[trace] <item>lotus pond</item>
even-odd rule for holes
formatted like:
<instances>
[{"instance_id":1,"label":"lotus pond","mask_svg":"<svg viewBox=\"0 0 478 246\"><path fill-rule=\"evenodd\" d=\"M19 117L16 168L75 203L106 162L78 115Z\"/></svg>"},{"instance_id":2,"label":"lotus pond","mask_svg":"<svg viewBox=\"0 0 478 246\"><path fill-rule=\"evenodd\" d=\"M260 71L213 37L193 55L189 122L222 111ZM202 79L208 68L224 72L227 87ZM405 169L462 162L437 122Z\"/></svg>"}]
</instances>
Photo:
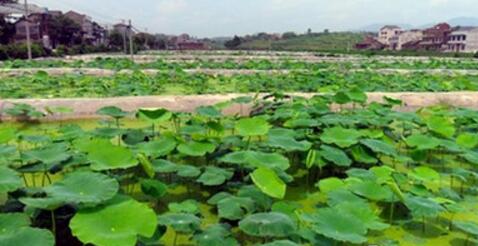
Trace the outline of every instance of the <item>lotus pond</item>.
<instances>
[{"instance_id":1,"label":"lotus pond","mask_svg":"<svg viewBox=\"0 0 478 246\"><path fill-rule=\"evenodd\" d=\"M437 75L421 73L401 74L383 74L372 71L349 72L344 70L332 70L328 71L297 71L286 74L260 74L223 76L199 73L195 74L189 74L182 71L173 71L161 72L156 75L147 75L138 71L131 74L119 74L108 77L77 75L50 76L45 72L41 71L33 75L18 76L2 78L0 97L5 98L47 98L70 97L100 97L158 95L221 94L225 93L288 92L336 92L342 89L358 88L368 92L421 92L472 91L478 90L478 75L471 75L441 74Z\"/></svg>"},{"instance_id":2,"label":"lotus pond","mask_svg":"<svg viewBox=\"0 0 478 246\"><path fill-rule=\"evenodd\" d=\"M243 97L213 106L199 107L195 113L176 113L161 109L140 109L136 112L127 112L115 107L106 107L97 112L106 118L99 122L66 122L51 124L37 123L31 121L42 116L41 112L29 110L30 123L0 123L0 245L96 245L100 246L167 245L372 245L475 245L478 241L478 192L476 185L478 178L478 112L469 109L438 107L425 108L413 113L392 110L401 101L385 98L385 104L373 103L365 107L366 95L356 90L306 99L274 95L266 100ZM228 104L254 103L255 108L249 116L226 116L220 112ZM353 103L354 109L329 110L330 103Z\"/></svg>"}]
</instances>

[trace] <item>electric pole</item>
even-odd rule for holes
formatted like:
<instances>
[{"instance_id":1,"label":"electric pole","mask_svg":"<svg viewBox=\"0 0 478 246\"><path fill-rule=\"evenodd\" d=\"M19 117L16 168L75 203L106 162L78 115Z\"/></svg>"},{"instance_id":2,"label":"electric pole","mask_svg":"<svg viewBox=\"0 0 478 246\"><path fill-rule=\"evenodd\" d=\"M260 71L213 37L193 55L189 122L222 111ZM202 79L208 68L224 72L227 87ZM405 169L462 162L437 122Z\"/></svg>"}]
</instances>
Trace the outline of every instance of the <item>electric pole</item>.
<instances>
[{"instance_id":1,"label":"electric pole","mask_svg":"<svg viewBox=\"0 0 478 246\"><path fill-rule=\"evenodd\" d=\"M128 24L129 40L129 44L131 60L134 60L133 47L133 36L132 23L130 19Z\"/></svg>"},{"instance_id":2,"label":"electric pole","mask_svg":"<svg viewBox=\"0 0 478 246\"><path fill-rule=\"evenodd\" d=\"M32 58L31 42L30 31L29 13L28 5L28 1L26 0L24 1L25 9L25 16L26 26L25 24L26 30L26 37L28 56L28 60L31 60Z\"/></svg>"}]
</instances>

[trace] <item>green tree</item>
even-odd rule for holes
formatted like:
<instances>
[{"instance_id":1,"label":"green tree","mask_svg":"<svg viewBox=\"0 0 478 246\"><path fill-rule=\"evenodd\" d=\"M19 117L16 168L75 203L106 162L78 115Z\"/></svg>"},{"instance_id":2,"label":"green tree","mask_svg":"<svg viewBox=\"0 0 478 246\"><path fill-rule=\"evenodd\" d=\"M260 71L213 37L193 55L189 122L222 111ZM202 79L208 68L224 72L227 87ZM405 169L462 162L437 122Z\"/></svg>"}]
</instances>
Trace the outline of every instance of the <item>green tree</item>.
<instances>
[{"instance_id":1,"label":"green tree","mask_svg":"<svg viewBox=\"0 0 478 246\"><path fill-rule=\"evenodd\" d=\"M224 45L225 45L226 48L230 49L234 49L238 47L240 44L241 46L242 41L238 36L234 36L234 38L232 40L226 41Z\"/></svg>"},{"instance_id":2,"label":"green tree","mask_svg":"<svg viewBox=\"0 0 478 246\"><path fill-rule=\"evenodd\" d=\"M123 48L123 34L117 31L112 31L108 36L109 44L110 48L117 50L122 50Z\"/></svg>"},{"instance_id":3,"label":"green tree","mask_svg":"<svg viewBox=\"0 0 478 246\"><path fill-rule=\"evenodd\" d=\"M297 34L294 32L285 32L284 34L283 32L282 38L285 39L289 39L297 37Z\"/></svg>"},{"instance_id":4,"label":"green tree","mask_svg":"<svg viewBox=\"0 0 478 246\"><path fill-rule=\"evenodd\" d=\"M0 44L7 44L11 42L15 33L15 26L12 24L5 21L5 19L0 16Z\"/></svg>"},{"instance_id":5,"label":"green tree","mask_svg":"<svg viewBox=\"0 0 478 246\"><path fill-rule=\"evenodd\" d=\"M49 19L49 27L48 34L51 40L53 48L55 48L59 45L71 46L72 45L81 44L82 40L81 27L76 23L74 21L63 15L58 15L60 16L53 17Z\"/></svg>"}]
</instances>

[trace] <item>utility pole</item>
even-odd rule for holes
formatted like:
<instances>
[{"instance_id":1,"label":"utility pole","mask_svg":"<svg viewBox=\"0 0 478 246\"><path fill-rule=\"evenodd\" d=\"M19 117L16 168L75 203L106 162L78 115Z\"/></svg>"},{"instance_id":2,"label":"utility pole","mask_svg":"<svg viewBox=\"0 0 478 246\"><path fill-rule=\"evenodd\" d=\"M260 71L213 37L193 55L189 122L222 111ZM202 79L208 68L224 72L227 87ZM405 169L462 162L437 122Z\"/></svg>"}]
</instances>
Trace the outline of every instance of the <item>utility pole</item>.
<instances>
[{"instance_id":1,"label":"utility pole","mask_svg":"<svg viewBox=\"0 0 478 246\"><path fill-rule=\"evenodd\" d=\"M28 1L26 0L24 1L25 9L25 14L26 26L25 24L26 30L26 37L28 56L28 60L31 60L32 58L31 42L30 31L29 13L28 5Z\"/></svg>"},{"instance_id":2,"label":"utility pole","mask_svg":"<svg viewBox=\"0 0 478 246\"><path fill-rule=\"evenodd\" d=\"M135 61L134 60L133 47L133 36L132 23L130 19L128 24L129 40L129 44L131 60Z\"/></svg>"}]
</instances>

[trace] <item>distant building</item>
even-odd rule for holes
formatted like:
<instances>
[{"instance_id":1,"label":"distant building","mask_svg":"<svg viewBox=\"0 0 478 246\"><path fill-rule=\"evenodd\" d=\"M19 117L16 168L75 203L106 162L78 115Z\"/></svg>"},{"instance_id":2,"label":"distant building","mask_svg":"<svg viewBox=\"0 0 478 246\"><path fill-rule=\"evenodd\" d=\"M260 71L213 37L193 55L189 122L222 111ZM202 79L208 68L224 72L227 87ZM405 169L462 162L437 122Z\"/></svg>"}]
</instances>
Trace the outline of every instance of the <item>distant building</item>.
<instances>
[{"instance_id":1,"label":"distant building","mask_svg":"<svg viewBox=\"0 0 478 246\"><path fill-rule=\"evenodd\" d=\"M381 50L386 46L380 42L373 37L371 36L366 36L362 42L356 44L355 47L356 49L365 50Z\"/></svg>"},{"instance_id":2,"label":"distant building","mask_svg":"<svg viewBox=\"0 0 478 246\"><path fill-rule=\"evenodd\" d=\"M408 30L410 31L405 31L398 35L394 41L392 44L394 50L398 50L409 49L413 47L420 42L423 38L423 31L419 30Z\"/></svg>"},{"instance_id":3,"label":"distant building","mask_svg":"<svg viewBox=\"0 0 478 246\"><path fill-rule=\"evenodd\" d=\"M26 26L29 25L30 38L33 42L37 42L42 44L45 48L51 48L51 45L49 35L49 21L51 17L49 14L43 13L35 13L30 15L29 16L28 21L24 18L22 18L15 23L15 33L14 38L15 42L25 42L27 38Z\"/></svg>"},{"instance_id":4,"label":"distant building","mask_svg":"<svg viewBox=\"0 0 478 246\"><path fill-rule=\"evenodd\" d=\"M390 25L389 25L382 27L379 32L378 41L387 46L389 46L394 38L403 32L402 28L398 27L400 26Z\"/></svg>"},{"instance_id":5,"label":"distant building","mask_svg":"<svg viewBox=\"0 0 478 246\"><path fill-rule=\"evenodd\" d=\"M173 36L168 39L166 46L167 49L174 50L207 50L208 46L203 42L198 40L191 37L187 34L182 34L178 36Z\"/></svg>"},{"instance_id":6,"label":"distant building","mask_svg":"<svg viewBox=\"0 0 478 246\"><path fill-rule=\"evenodd\" d=\"M448 38L448 41L446 49L447 52L478 52L478 27L458 27L451 32Z\"/></svg>"},{"instance_id":7,"label":"distant building","mask_svg":"<svg viewBox=\"0 0 478 246\"><path fill-rule=\"evenodd\" d=\"M448 37L452 31L451 27L449 24L445 23L441 23L429 28L424 30L423 33L423 40L419 43L419 48L423 50L434 51L442 51L446 49L446 45L448 41Z\"/></svg>"},{"instance_id":8,"label":"distant building","mask_svg":"<svg viewBox=\"0 0 478 246\"><path fill-rule=\"evenodd\" d=\"M94 29L94 25L92 20L89 16L75 12L76 11L68 11L64 16L70 19L80 26L82 32L82 36L83 40L84 40L91 43L95 43Z\"/></svg>"}]
</instances>

